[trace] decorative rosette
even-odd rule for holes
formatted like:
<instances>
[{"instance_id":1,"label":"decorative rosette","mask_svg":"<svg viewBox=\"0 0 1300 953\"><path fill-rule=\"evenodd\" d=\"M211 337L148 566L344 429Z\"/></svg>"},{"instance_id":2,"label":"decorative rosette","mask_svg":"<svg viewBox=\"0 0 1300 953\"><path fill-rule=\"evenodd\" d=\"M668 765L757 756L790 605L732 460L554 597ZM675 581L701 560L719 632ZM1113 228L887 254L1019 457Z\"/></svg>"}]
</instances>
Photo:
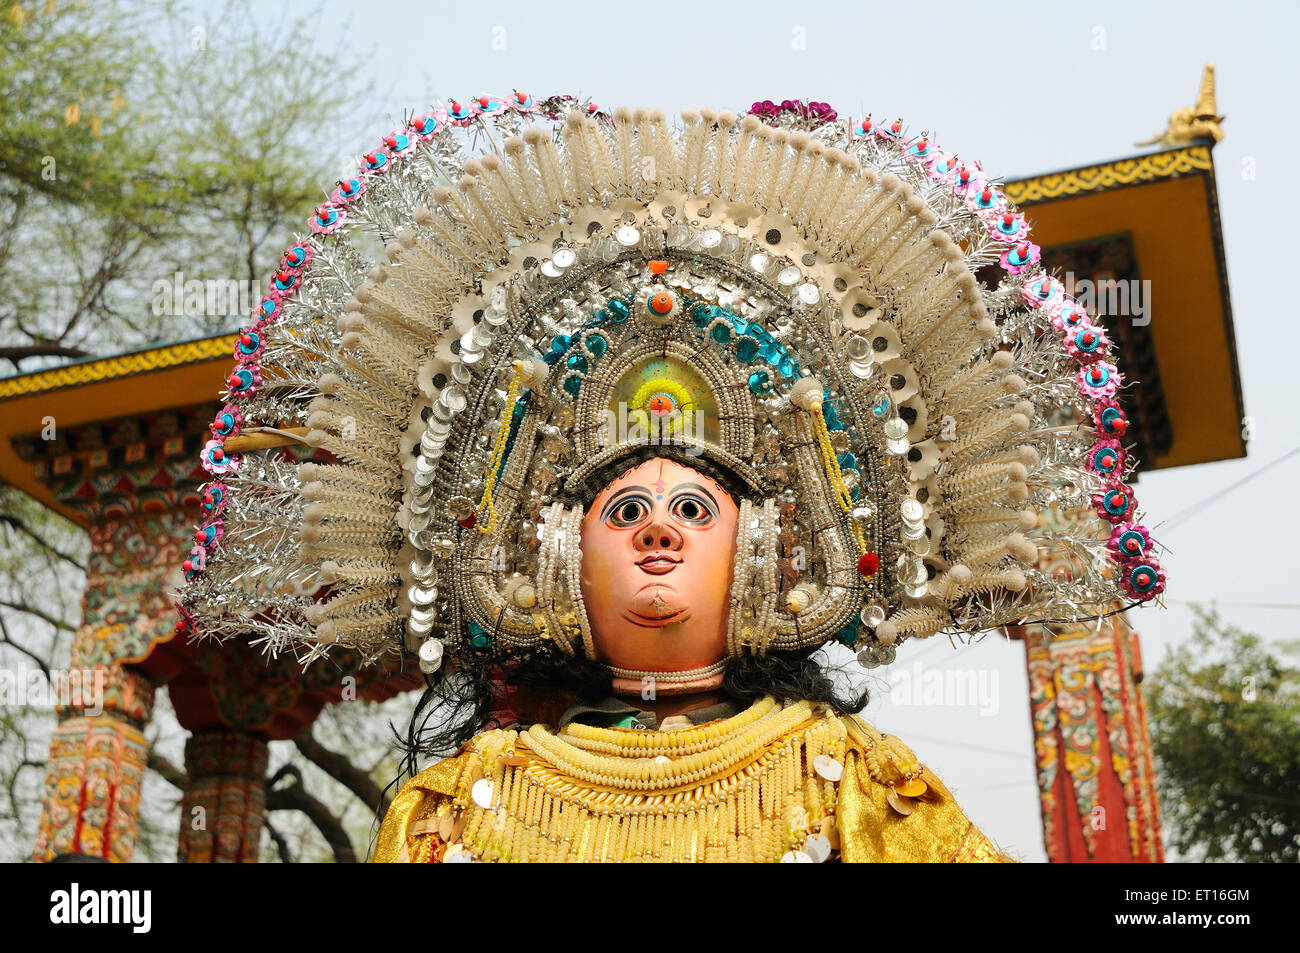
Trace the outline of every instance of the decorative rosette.
<instances>
[{"instance_id":1,"label":"decorative rosette","mask_svg":"<svg viewBox=\"0 0 1300 953\"><path fill-rule=\"evenodd\" d=\"M1097 441L1086 453L1085 466L1092 472L1104 477L1116 476L1122 473L1126 459L1126 454L1117 440L1109 438Z\"/></svg>"},{"instance_id":2,"label":"decorative rosette","mask_svg":"<svg viewBox=\"0 0 1300 953\"><path fill-rule=\"evenodd\" d=\"M390 157L404 156L415 149L415 140L404 131L395 131L383 138L382 142Z\"/></svg>"},{"instance_id":3,"label":"decorative rosette","mask_svg":"<svg viewBox=\"0 0 1300 953\"><path fill-rule=\"evenodd\" d=\"M1130 487L1117 480L1111 480L1103 490L1092 497L1098 516L1112 523L1117 523L1129 519L1136 506L1136 500Z\"/></svg>"},{"instance_id":4,"label":"decorative rosette","mask_svg":"<svg viewBox=\"0 0 1300 953\"><path fill-rule=\"evenodd\" d=\"M206 568L206 550L201 546L194 546L189 552L182 564L182 568L187 581L192 580Z\"/></svg>"},{"instance_id":5,"label":"decorative rosette","mask_svg":"<svg viewBox=\"0 0 1300 953\"><path fill-rule=\"evenodd\" d=\"M1080 393L1090 398L1113 398L1123 377L1114 365L1106 361L1099 360L1080 368L1077 377Z\"/></svg>"},{"instance_id":6,"label":"decorative rosette","mask_svg":"<svg viewBox=\"0 0 1300 953\"><path fill-rule=\"evenodd\" d=\"M986 220L990 235L997 240L1010 243L1020 242L1027 237L1029 229L1028 224L1023 214L1005 210L999 214ZM996 191L991 189L986 189L981 192L980 198L983 198L984 191Z\"/></svg>"},{"instance_id":7,"label":"decorative rosette","mask_svg":"<svg viewBox=\"0 0 1300 953\"><path fill-rule=\"evenodd\" d=\"M223 522L220 518L206 521L198 527L194 535L195 542L209 551L214 548L223 535Z\"/></svg>"},{"instance_id":8,"label":"decorative rosette","mask_svg":"<svg viewBox=\"0 0 1300 953\"><path fill-rule=\"evenodd\" d=\"M447 122L447 112L443 109L439 108L414 118L408 127L410 134L420 141L425 141L434 137L444 128Z\"/></svg>"},{"instance_id":9,"label":"decorative rosette","mask_svg":"<svg viewBox=\"0 0 1300 953\"><path fill-rule=\"evenodd\" d=\"M451 124L462 127L469 125L474 119L475 114L470 106L453 99L448 105L446 110L448 120Z\"/></svg>"},{"instance_id":10,"label":"decorative rosette","mask_svg":"<svg viewBox=\"0 0 1300 953\"><path fill-rule=\"evenodd\" d=\"M340 228L346 219L346 213L344 209L328 204L323 204L316 209L310 221L311 232L318 234L328 234Z\"/></svg>"},{"instance_id":11,"label":"decorative rosette","mask_svg":"<svg viewBox=\"0 0 1300 953\"><path fill-rule=\"evenodd\" d=\"M188 635L196 630L196 618L183 605L177 604L175 607L177 611L178 617L174 630L175 634L180 635Z\"/></svg>"},{"instance_id":12,"label":"decorative rosette","mask_svg":"<svg viewBox=\"0 0 1300 953\"><path fill-rule=\"evenodd\" d=\"M1039 246L1033 243L1023 242L1008 249L1001 257L1001 265L1010 275L1021 275L1041 261L1041 250Z\"/></svg>"},{"instance_id":13,"label":"decorative rosette","mask_svg":"<svg viewBox=\"0 0 1300 953\"><path fill-rule=\"evenodd\" d=\"M265 336L260 323L243 330L237 338L234 349L234 357L240 364L250 364L257 363L265 345Z\"/></svg>"},{"instance_id":14,"label":"decorative rosette","mask_svg":"<svg viewBox=\"0 0 1300 953\"><path fill-rule=\"evenodd\" d=\"M278 292L269 292L260 302L255 312L258 324L270 323L278 318L282 311L282 295Z\"/></svg>"},{"instance_id":15,"label":"decorative rosette","mask_svg":"<svg viewBox=\"0 0 1300 953\"><path fill-rule=\"evenodd\" d=\"M874 126L871 117L867 116L860 121L851 125L850 134L850 138L854 140L864 139L870 137L873 133Z\"/></svg>"},{"instance_id":16,"label":"decorative rosette","mask_svg":"<svg viewBox=\"0 0 1300 953\"><path fill-rule=\"evenodd\" d=\"M968 207L974 212L995 212L1001 210L1006 204L1006 199L999 190L986 183L980 190L967 190L966 199Z\"/></svg>"},{"instance_id":17,"label":"decorative rosette","mask_svg":"<svg viewBox=\"0 0 1300 953\"><path fill-rule=\"evenodd\" d=\"M961 165L956 157L937 149L932 149L929 170L932 178L944 180L951 179Z\"/></svg>"},{"instance_id":18,"label":"decorative rosette","mask_svg":"<svg viewBox=\"0 0 1300 953\"><path fill-rule=\"evenodd\" d=\"M280 263L280 270L298 273L303 272L310 264L314 253L310 245L304 242L300 242L290 246L283 254Z\"/></svg>"},{"instance_id":19,"label":"decorative rosette","mask_svg":"<svg viewBox=\"0 0 1300 953\"><path fill-rule=\"evenodd\" d=\"M1143 559L1149 552L1152 546L1152 542L1149 532L1145 526L1123 522L1114 526L1107 547L1113 559L1120 561Z\"/></svg>"},{"instance_id":20,"label":"decorative rosette","mask_svg":"<svg viewBox=\"0 0 1300 953\"><path fill-rule=\"evenodd\" d=\"M909 144L905 152L908 158L921 161L928 161L932 159L937 151L930 142L927 136L923 136Z\"/></svg>"},{"instance_id":21,"label":"decorative rosette","mask_svg":"<svg viewBox=\"0 0 1300 953\"><path fill-rule=\"evenodd\" d=\"M337 186L330 194L330 203L340 206L350 204L360 198L366 190L367 186L363 178L352 178L344 180L340 180Z\"/></svg>"},{"instance_id":22,"label":"decorative rosette","mask_svg":"<svg viewBox=\"0 0 1300 953\"><path fill-rule=\"evenodd\" d=\"M214 439L205 444L201 454L202 463L206 471L214 475L219 475L235 471L239 466L240 458L238 454L227 453L222 442Z\"/></svg>"},{"instance_id":23,"label":"decorative rosette","mask_svg":"<svg viewBox=\"0 0 1300 953\"><path fill-rule=\"evenodd\" d=\"M214 439L222 441L226 438L238 434L243 424L243 415L237 406L227 404L215 417L210 426Z\"/></svg>"},{"instance_id":24,"label":"decorative rosette","mask_svg":"<svg viewBox=\"0 0 1300 953\"><path fill-rule=\"evenodd\" d=\"M227 380L229 394L232 399L240 400L252 397L262 382L262 376L260 366L256 364L237 365Z\"/></svg>"},{"instance_id":25,"label":"decorative rosette","mask_svg":"<svg viewBox=\"0 0 1300 953\"><path fill-rule=\"evenodd\" d=\"M1098 400L1093 407L1094 421L1101 432L1111 436L1119 437L1125 434L1129 425L1128 419L1120 404L1116 400Z\"/></svg>"},{"instance_id":26,"label":"decorative rosette","mask_svg":"<svg viewBox=\"0 0 1300 953\"><path fill-rule=\"evenodd\" d=\"M390 165L390 155L383 149L377 149L372 152L366 153L363 157L363 169L368 173L378 175L382 174L387 171Z\"/></svg>"},{"instance_id":27,"label":"decorative rosette","mask_svg":"<svg viewBox=\"0 0 1300 953\"><path fill-rule=\"evenodd\" d=\"M201 508L206 519L212 519L221 515L225 508L227 496L227 489L224 483L217 480L202 487Z\"/></svg>"},{"instance_id":28,"label":"decorative rosette","mask_svg":"<svg viewBox=\"0 0 1300 953\"><path fill-rule=\"evenodd\" d=\"M1082 327L1091 323L1087 312L1075 302L1068 300L1064 300L1052 315L1051 320L1053 325L1060 330Z\"/></svg>"},{"instance_id":29,"label":"decorative rosette","mask_svg":"<svg viewBox=\"0 0 1300 953\"><path fill-rule=\"evenodd\" d=\"M1109 339L1104 329L1086 324L1068 329L1064 332L1064 343L1067 351L1073 359L1085 364L1097 362L1105 356L1110 344Z\"/></svg>"},{"instance_id":30,"label":"decorative rosette","mask_svg":"<svg viewBox=\"0 0 1300 953\"><path fill-rule=\"evenodd\" d=\"M974 191L979 191L983 189L985 181L982 175L977 169L973 170L964 164L960 164L951 177L953 188L956 193L969 195Z\"/></svg>"},{"instance_id":31,"label":"decorative rosette","mask_svg":"<svg viewBox=\"0 0 1300 953\"><path fill-rule=\"evenodd\" d=\"M1165 572L1154 559L1145 559L1125 566L1120 576L1120 581L1124 590L1130 597L1142 601L1150 601L1165 590Z\"/></svg>"},{"instance_id":32,"label":"decorative rosette","mask_svg":"<svg viewBox=\"0 0 1300 953\"><path fill-rule=\"evenodd\" d=\"M876 125L873 130L874 134L879 138L888 141L893 141L898 139L902 136L903 124L901 119L897 119L887 125Z\"/></svg>"},{"instance_id":33,"label":"decorative rosette","mask_svg":"<svg viewBox=\"0 0 1300 953\"><path fill-rule=\"evenodd\" d=\"M509 106L516 111L528 113L535 112L539 108L530 95L521 91L515 90L509 102Z\"/></svg>"},{"instance_id":34,"label":"decorative rosette","mask_svg":"<svg viewBox=\"0 0 1300 953\"><path fill-rule=\"evenodd\" d=\"M504 113L509 107L506 101L494 96L481 95L473 99L470 104L470 108L476 115L495 116Z\"/></svg>"},{"instance_id":35,"label":"decorative rosette","mask_svg":"<svg viewBox=\"0 0 1300 953\"><path fill-rule=\"evenodd\" d=\"M277 271L273 276L269 285L268 294L277 295L282 299L291 295L298 285L300 280L300 273L288 271Z\"/></svg>"},{"instance_id":36,"label":"decorative rosette","mask_svg":"<svg viewBox=\"0 0 1300 953\"><path fill-rule=\"evenodd\" d=\"M1039 275L1024 284L1021 289L1022 297L1027 301L1043 310L1052 310L1060 306L1064 299L1064 289L1060 281L1050 276L1044 275Z\"/></svg>"}]
</instances>

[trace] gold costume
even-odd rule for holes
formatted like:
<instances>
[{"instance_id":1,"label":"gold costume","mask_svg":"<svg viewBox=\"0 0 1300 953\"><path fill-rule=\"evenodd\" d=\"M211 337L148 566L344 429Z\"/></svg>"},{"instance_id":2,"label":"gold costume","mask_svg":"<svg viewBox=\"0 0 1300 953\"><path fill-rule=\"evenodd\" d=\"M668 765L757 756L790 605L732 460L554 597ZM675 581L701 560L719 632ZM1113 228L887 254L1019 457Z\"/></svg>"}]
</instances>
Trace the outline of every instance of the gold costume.
<instances>
[{"instance_id":1,"label":"gold costume","mask_svg":"<svg viewBox=\"0 0 1300 953\"><path fill-rule=\"evenodd\" d=\"M447 759L421 772L401 789L382 824L374 854L375 862L503 861L509 862L674 861L756 862L838 859L847 862L959 862L1008 860L962 812L949 792L906 746L856 717L842 717L805 701L783 705L767 697L734 717L669 732L570 724L556 733L543 726L483 732Z\"/></svg>"}]
</instances>

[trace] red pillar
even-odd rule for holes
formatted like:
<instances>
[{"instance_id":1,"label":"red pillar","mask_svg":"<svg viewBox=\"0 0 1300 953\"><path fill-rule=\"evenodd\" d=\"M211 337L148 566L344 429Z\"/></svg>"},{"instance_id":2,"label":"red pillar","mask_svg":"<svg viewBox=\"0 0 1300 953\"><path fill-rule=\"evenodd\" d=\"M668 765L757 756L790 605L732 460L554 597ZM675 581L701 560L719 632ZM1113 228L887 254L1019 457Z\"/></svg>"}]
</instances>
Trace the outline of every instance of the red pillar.
<instances>
[{"instance_id":1,"label":"red pillar","mask_svg":"<svg viewBox=\"0 0 1300 953\"><path fill-rule=\"evenodd\" d=\"M1121 614L1096 625L1036 626L1025 633L1036 764L1047 854L1051 862L1161 862L1164 858L1145 708L1140 688L1142 673L1138 637Z\"/></svg>"}]
</instances>

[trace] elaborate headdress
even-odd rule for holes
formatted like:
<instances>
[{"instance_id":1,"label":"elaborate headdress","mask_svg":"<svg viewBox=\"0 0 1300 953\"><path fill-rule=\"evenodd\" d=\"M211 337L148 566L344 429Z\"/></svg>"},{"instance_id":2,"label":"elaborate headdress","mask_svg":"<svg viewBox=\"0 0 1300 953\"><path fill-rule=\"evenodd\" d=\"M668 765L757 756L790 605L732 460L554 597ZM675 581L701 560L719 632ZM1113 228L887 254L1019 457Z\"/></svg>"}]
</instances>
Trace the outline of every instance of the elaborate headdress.
<instances>
[{"instance_id":1,"label":"elaborate headdress","mask_svg":"<svg viewBox=\"0 0 1300 953\"><path fill-rule=\"evenodd\" d=\"M182 598L183 624L217 636L258 637L270 648L348 646L372 655L408 642L432 669L448 639L497 650L549 642L568 653L594 653L578 581L580 508L571 504L591 474L632 447L658 441L722 466L744 483L728 632L732 653L800 648L840 639L868 665L891 661L900 639L1043 618L1078 619L1108 611L1120 594L1146 601L1162 591L1164 578L1123 477L1133 465L1121 443L1126 424L1107 336L1043 269L1027 223L980 168L893 124L839 119L824 103L758 103L746 114L688 109L674 125L659 110L604 110L563 96L537 102L519 93L438 106L389 135L312 215L309 234L287 250L254 322L239 338L228 398L203 457L213 478ZM256 423L301 434L317 460L252 447ZM1040 518L1046 511L1090 514L1083 522ZM1041 547L1055 554L1052 573L1039 570Z\"/></svg>"}]
</instances>

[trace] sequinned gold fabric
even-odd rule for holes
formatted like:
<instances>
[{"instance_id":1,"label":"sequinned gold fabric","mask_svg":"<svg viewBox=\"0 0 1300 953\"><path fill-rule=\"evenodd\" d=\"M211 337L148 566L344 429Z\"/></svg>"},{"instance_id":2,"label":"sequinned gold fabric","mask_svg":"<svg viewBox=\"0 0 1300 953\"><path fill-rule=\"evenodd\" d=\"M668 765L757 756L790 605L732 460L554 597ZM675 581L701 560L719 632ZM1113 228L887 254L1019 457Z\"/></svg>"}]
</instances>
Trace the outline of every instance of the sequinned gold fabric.
<instances>
[{"instance_id":1,"label":"sequinned gold fabric","mask_svg":"<svg viewBox=\"0 0 1300 953\"><path fill-rule=\"evenodd\" d=\"M952 796L903 744L857 718L844 718L805 702L783 705L769 697L731 718L676 731L605 729L573 724L556 733L542 727L484 732L455 755L423 771L402 788L384 819L374 852L375 862L427 862L466 860L519 862L606 861L769 862L825 855L848 862L958 862L1007 860L962 813Z\"/></svg>"}]
</instances>

